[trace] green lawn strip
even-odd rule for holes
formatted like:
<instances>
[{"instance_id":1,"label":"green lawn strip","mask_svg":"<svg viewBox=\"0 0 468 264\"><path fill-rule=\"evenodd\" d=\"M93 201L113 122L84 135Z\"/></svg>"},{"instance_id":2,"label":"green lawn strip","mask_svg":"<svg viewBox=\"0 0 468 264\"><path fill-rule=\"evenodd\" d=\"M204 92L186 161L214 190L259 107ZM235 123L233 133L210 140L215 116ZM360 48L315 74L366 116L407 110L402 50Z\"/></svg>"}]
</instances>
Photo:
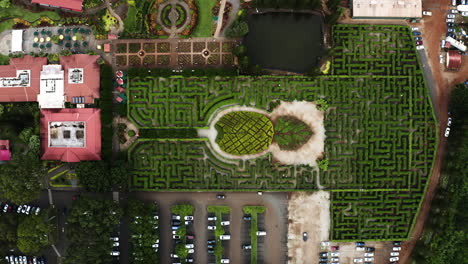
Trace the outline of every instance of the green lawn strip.
<instances>
[{"instance_id":1,"label":"green lawn strip","mask_svg":"<svg viewBox=\"0 0 468 264\"><path fill-rule=\"evenodd\" d=\"M198 21L193 33L192 32L192 37L212 37L213 24L213 20L212 9L216 4L216 0L196 0L196 4L198 8Z\"/></svg>"},{"instance_id":2,"label":"green lawn strip","mask_svg":"<svg viewBox=\"0 0 468 264\"><path fill-rule=\"evenodd\" d=\"M230 214L230 207L228 206L208 206L207 211L210 213L214 213L217 219L216 222L215 238L216 242L215 249L215 253L216 263L219 264L221 263L221 259L223 258L224 250L220 236L225 234L225 231L224 226L221 226L222 216L224 214Z\"/></svg>"},{"instance_id":3,"label":"green lawn strip","mask_svg":"<svg viewBox=\"0 0 468 264\"><path fill-rule=\"evenodd\" d=\"M29 22L33 22L42 17L47 17L53 20L59 20L61 16L57 13L53 11L49 11L37 12L38 13L31 12L20 7L19 6L11 5L11 7L7 8L0 9L0 19L9 18L20 18L28 21Z\"/></svg>"},{"instance_id":4,"label":"green lawn strip","mask_svg":"<svg viewBox=\"0 0 468 264\"><path fill-rule=\"evenodd\" d=\"M251 223L251 228L250 232L251 240L251 263L253 264L257 263L257 237L256 233L258 230L258 224L257 217L258 219L258 214L264 213L266 209L262 206L244 206L243 210L245 214L250 214L252 218Z\"/></svg>"},{"instance_id":5,"label":"green lawn strip","mask_svg":"<svg viewBox=\"0 0 468 264\"><path fill-rule=\"evenodd\" d=\"M124 22L124 26L125 30L129 31L133 31L136 30L136 19L135 21L138 12L137 8L133 5L129 5L127 15L123 22Z\"/></svg>"},{"instance_id":6,"label":"green lawn strip","mask_svg":"<svg viewBox=\"0 0 468 264\"><path fill-rule=\"evenodd\" d=\"M183 204L179 205L174 205L171 209L172 214L179 215L180 217L180 223L181 221L180 227L177 231L176 234L180 236L180 239L182 243L177 244L176 248L175 249L175 254L178 255L179 259L180 259L181 263L186 263L185 259L187 258L188 253L188 249L185 247L186 243L186 226L184 222L184 217L189 215L193 215L194 209L195 208L191 205L187 204Z\"/></svg>"}]
</instances>

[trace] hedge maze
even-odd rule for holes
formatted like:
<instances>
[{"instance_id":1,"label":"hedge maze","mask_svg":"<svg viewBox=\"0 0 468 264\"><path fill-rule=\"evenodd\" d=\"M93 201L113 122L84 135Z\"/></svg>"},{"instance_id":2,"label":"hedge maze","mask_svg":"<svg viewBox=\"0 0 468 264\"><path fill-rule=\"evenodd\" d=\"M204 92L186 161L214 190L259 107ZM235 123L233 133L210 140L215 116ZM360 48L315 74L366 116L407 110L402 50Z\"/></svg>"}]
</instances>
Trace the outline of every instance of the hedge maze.
<instances>
[{"instance_id":1,"label":"hedge maze","mask_svg":"<svg viewBox=\"0 0 468 264\"><path fill-rule=\"evenodd\" d=\"M133 122L142 128L205 128L212 114L218 109L232 105L244 105L266 110L271 102L277 100L301 100L314 101L322 97L330 103L324 122L326 131L325 156L329 161L328 171L319 171L307 166L282 166L274 163L270 154L251 160L226 160L211 151L207 140L200 138L158 139L139 139L129 150L129 158L135 166L132 179L133 189L160 190L312 190L322 187L332 191L331 213L332 219L331 240L377 239L403 239L408 236L431 171L437 139L435 122L432 109L409 29L401 26L337 25L333 32L334 45L337 51L332 63L331 75L312 78L299 76L223 77L210 78L206 77L134 78L129 82L129 96L128 113Z\"/></svg>"}]
</instances>

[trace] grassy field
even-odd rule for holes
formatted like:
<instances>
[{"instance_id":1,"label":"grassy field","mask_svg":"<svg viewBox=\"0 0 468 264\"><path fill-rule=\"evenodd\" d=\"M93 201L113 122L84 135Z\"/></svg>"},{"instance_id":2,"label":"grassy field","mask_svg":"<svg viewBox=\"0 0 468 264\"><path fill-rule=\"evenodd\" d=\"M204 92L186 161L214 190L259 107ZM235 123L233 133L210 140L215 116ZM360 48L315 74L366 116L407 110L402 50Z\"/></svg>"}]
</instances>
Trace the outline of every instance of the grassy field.
<instances>
[{"instance_id":1,"label":"grassy field","mask_svg":"<svg viewBox=\"0 0 468 264\"><path fill-rule=\"evenodd\" d=\"M198 8L198 21L196 26L192 34L192 37L210 37L214 34L212 33L213 29L213 20L212 9L216 4L216 0L196 0L196 4Z\"/></svg>"}]
</instances>

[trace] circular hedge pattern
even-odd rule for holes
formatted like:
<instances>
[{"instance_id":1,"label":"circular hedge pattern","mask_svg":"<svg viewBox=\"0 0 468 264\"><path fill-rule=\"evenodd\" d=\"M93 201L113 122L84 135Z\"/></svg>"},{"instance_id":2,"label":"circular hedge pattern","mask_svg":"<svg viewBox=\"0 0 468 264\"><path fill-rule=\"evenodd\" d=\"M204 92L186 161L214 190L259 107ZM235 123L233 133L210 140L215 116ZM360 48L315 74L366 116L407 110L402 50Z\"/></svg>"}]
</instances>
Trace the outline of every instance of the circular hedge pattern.
<instances>
[{"instance_id":1,"label":"circular hedge pattern","mask_svg":"<svg viewBox=\"0 0 468 264\"><path fill-rule=\"evenodd\" d=\"M216 142L224 152L234 155L241 155L254 154L266 150L272 142L274 133L272 121L266 116L260 113L245 111L239 111L235 112L231 112L221 117L219 121L214 125L218 133L217 135Z\"/></svg>"}]
</instances>

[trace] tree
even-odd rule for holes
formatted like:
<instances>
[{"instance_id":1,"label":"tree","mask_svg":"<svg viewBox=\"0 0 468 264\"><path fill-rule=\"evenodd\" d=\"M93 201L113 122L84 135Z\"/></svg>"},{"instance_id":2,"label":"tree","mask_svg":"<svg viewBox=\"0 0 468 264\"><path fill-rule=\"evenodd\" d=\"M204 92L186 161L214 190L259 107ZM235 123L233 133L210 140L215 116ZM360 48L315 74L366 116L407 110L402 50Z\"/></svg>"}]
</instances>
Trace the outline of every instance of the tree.
<instances>
[{"instance_id":1,"label":"tree","mask_svg":"<svg viewBox=\"0 0 468 264\"><path fill-rule=\"evenodd\" d=\"M117 163L113 165L110 171L110 173L113 185L118 186L125 190L127 187L129 180L129 173L130 169L129 164L123 161Z\"/></svg>"},{"instance_id":2,"label":"tree","mask_svg":"<svg viewBox=\"0 0 468 264\"><path fill-rule=\"evenodd\" d=\"M10 7L11 5L11 1L9 0L0 0L0 8L5 9Z\"/></svg>"},{"instance_id":3,"label":"tree","mask_svg":"<svg viewBox=\"0 0 468 264\"><path fill-rule=\"evenodd\" d=\"M67 257L64 264L85 263L111 263L112 257L108 254L112 249L112 244L109 238L114 229L117 225L123 213L116 203L111 200L100 197L84 196L74 202L67 218L68 226L67 236L71 242L71 244L67 251Z\"/></svg>"},{"instance_id":4,"label":"tree","mask_svg":"<svg viewBox=\"0 0 468 264\"><path fill-rule=\"evenodd\" d=\"M234 23L228 29L226 32L226 36L230 38L234 38L241 37L245 35L249 32L249 28L247 23L245 21L238 19L234 21Z\"/></svg>"},{"instance_id":5,"label":"tree","mask_svg":"<svg viewBox=\"0 0 468 264\"><path fill-rule=\"evenodd\" d=\"M2 169L0 171L0 190L2 197L17 204L23 204L29 202L38 198L43 188L42 181L46 177L46 172L41 163L39 162L38 157L34 157L31 155L17 155L9 163L2 165Z\"/></svg>"},{"instance_id":6,"label":"tree","mask_svg":"<svg viewBox=\"0 0 468 264\"><path fill-rule=\"evenodd\" d=\"M87 190L93 192L101 192L110 191L112 188L112 183L110 179L110 174L107 167L106 163L102 161L87 161L83 162L80 162L76 168L75 172L78 177L81 184L84 185Z\"/></svg>"},{"instance_id":7,"label":"tree","mask_svg":"<svg viewBox=\"0 0 468 264\"><path fill-rule=\"evenodd\" d=\"M18 237L17 245L20 251L28 255L32 255L40 253L44 248L51 244L49 237L52 230L52 226L50 222L41 215L32 215L24 218L21 222L18 227L17 233Z\"/></svg>"},{"instance_id":8,"label":"tree","mask_svg":"<svg viewBox=\"0 0 468 264\"><path fill-rule=\"evenodd\" d=\"M6 252L10 249L14 248L16 245L17 241L17 237L18 215L16 214L3 214L0 218L0 252Z\"/></svg>"}]
</instances>

